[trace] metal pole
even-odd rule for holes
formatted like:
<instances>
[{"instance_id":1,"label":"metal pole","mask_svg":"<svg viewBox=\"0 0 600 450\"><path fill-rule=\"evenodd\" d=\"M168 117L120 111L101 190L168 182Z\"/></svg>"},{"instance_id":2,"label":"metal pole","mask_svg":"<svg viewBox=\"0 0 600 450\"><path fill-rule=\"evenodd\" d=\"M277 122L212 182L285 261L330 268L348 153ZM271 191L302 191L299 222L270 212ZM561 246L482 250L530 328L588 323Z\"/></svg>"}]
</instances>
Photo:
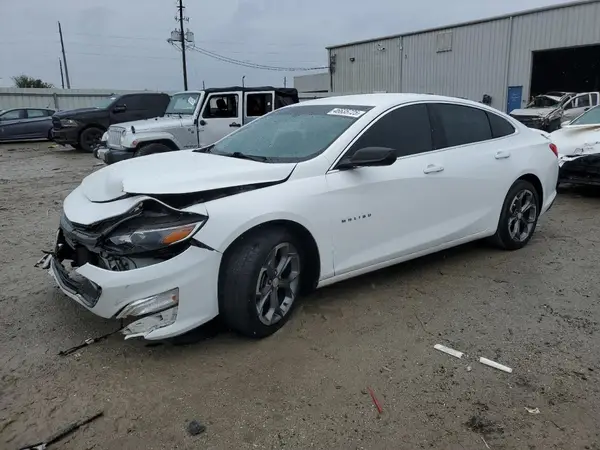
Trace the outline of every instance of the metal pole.
<instances>
[{"instance_id":1,"label":"metal pole","mask_svg":"<svg viewBox=\"0 0 600 450\"><path fill-rule=\"evenodd\" d=\"M246 78L245 74L243 77L242 75L242 87L245 87L245 76Z\"/></svg>"},{"instance_id":2,"label":"metal pole","mask_svg":"<svg viewBox=\"0 0 600 450\"><path fill-rule=\"evenodd\" d=\"M182 58L183 72L184 86L184 90L188 90L187 72L186 61L186 43L183 25L184 18L183 13L184 6L183 5L183 0L179 0L179 19L181 39L182 49Z\"/></svg>"},{"instance_id":3,"label":"metal pole","mask_svg":"<svg viewBox=\"0 0 600 450\"><path fill-rule=\"evenodd\" d=\"M65 87L64 78L63 70L62 61L59 57L59 65L60 69L61 81L62 89L66 88Z\"/></svg>"},{"instance_id":4,"label":"metal pole","mask_svg":"<svg viewBox=\"0 0 600 450\"><path fill-rule=\"evenodd\" d=\"M287 77L284 77L284 88L287 87Z\"/></svg>"},{"instance_id":5,"label":"metal pole","mask_svg":"<svg viewBox=\"0 0 600 450\"><path fill-rule=\"evenodd\" d=\"M64 44L63 39L62 30L60 22L58 22L59 31L61 46L64 64L65 75L66 79L67 87L69 89L71 88L69 75L67 62Z\"/></svg>"}]
</instances>

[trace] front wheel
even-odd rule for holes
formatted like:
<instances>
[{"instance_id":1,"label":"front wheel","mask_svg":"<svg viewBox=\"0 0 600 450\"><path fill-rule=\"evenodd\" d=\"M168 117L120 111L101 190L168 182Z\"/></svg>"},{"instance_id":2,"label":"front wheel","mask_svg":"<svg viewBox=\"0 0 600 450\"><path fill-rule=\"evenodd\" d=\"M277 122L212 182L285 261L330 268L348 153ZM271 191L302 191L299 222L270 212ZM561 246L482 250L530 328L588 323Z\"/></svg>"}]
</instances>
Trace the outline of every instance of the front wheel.
<instances>
[{"instance_id":1,"label":"front wheel","mask_svg":"<svg viewBox=\"0 0 600 450\"><path fill-rule=\"evenodd\" d=\"M163 144L157 143L152 143L146 145L135 151L134 157L146 156L152 154L163 153L171 151L171 148Z\"/></svg>"},{"instance_id":2,"label":"front wheel","mask_svg":"<svg viewBox=\"0 0 600 450\"><path fill-rule=\"evenodd\" d=\"M524 247L532 237L536 227L539 215L539 209L540 205L539 194L534 186L529 182L525 180L517 180L510 189L505 199L503 206L496 233L492 239L495 244L504 249L509 250L516 250Z\"/></svg>"},{"instance_id":3,"label":"front wheel","mask_svg":"<svg viewBox=\"0 0 600 450\"><path fill-rule=\"evenodd\" d=\"M283 227L267 227L244 236L232 249L227 251L221 266L219 281L219 310L228 327L241 334L253 338L264 338L276 332L286 323L290 316L300 291L300 281L304 260L300 244L295 236Z\"/></svg>"},{"instance_id":4,"label":"front wheel","mask_svg":"<svg viewBox=\"0 0 600 450\"><path fill-rule=\"evenodd\" d=\"M91 127L86 129L81 133L80 138L79 145L82 150L86 152L91 153L100 142L101 138L103 134L103 130L95 127ZM75 146L76 150L78 148Z\"/></svg>"}]
</instances>

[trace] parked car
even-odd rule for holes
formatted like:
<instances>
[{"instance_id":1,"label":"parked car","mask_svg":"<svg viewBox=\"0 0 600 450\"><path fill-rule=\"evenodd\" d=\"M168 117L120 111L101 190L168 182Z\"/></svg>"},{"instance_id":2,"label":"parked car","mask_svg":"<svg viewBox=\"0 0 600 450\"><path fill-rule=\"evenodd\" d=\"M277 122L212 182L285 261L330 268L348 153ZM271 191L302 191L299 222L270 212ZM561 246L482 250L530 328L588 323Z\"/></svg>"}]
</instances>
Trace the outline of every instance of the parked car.
<instances>
[{"instance_id":1,"label":"parked car","mask_svg":"<svg viewBox=\"0 0 600 450\"><path fill-rule=\"evenodd\" d=\"M466 100L415 94L369 94L313 100L283 108L257 119L206 148L142 157L104 167L88 176L65 200L54 252L39 262L52 273L62 292L101 317L127 320L126 338L165 339L188 331L220 315L231 328L246 336L261 338L274 333L288 320L299 296L307 291L474 240L488 237L505 250L524 248L533 235L539 217L550 208L555 198L558 168L556 147L541 133L488 106Z\"/></svg>"},{"instance_id":2,"label":"parked car","mask_svg":"<svg viewBox=\"0 0 600 450\"><path fill-rule=\"evenodd\" d=\"M62 111L58 112L52 117L53 125L52 139L56 142L63 145L70 145L77 149L81 149L91 153L99 143L104 132L113 124L161 116L163 115L170 100L170 96L165 93L142 92L109 97L100 102L94 107Z\"/></svg>"},{"instance_id":3,"label":"parked car","mask_svg":"<svg viewBox=\"0 0 600 450\"><path fill-rule=\"evenodd\" d=\"M557 144L560 151L559 163L560 169L558 182L579 185L591 185L600 186L600 106L596 106L573 120L565 122L561 128L551 134L552 141Z\"/></svg>"},{"instance_id":4,"label":"parked car","mask_svg":"<svg viewBox=\"0 0 600 450\"><path fill-rule=\"evenodd\" d=\"M51 139L52 120L51 117L55 110L44 108L15 108L0 111L0 141L17 140L44 139Z\"/></svg>"},{"instance_id":5,"label":"parked car","mask_svg":"<svg viewBox=\"0 0 600 450\"><path fill-rule=\"evenodd\" d=\"M541 129L548 132L552 132L560 128L560 123L566 120L571 120L580 115L591 107L599 104L600 93L596 92L590 92L577 94L560 92L552 92L545 95L538 96L524 109L511 110L510 115L523 123L528 127Z\"/></svg>"},{"instance_id":6,"label":"parked car","mask_svg":"<svg viewBox=\"0 0 600 450\"><path fill-rule=\"evenodd\" d=\"M276 88L268 87L233 87L181 92L173 95L164 117L111 126L102 140L101 146L95 153L96 157L109 164L134 157L200 147L213 143L245 124L280 107L298 103L298 91L292 88Z\"/></svg>"}]
</instances>

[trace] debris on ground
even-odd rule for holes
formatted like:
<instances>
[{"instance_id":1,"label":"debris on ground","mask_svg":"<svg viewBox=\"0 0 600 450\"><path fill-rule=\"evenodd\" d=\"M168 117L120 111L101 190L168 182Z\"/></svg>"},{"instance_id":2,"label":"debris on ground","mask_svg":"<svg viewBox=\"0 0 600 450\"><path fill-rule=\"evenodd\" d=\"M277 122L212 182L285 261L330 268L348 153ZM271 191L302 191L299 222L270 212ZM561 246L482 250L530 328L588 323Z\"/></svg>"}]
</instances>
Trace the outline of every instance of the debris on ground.
<instances>
[{"instance_id":1,"label":"debris on ground","mask_svg":"<svg viewBox=\"0 0 600 450\"><path fill-rule=\"evenodd\" d=\"M193 420L188 423L187 428L188 433L192 436L195 436L200 434L206 431L206 426L202 424L195 420Z\"/></svg>"},{"instance_id":2,"label":"debris on ground","mask_svg":"<svg viewBox=\"0 0 600 450\"><path fill-rule=\"evenodd\" d=\"M528 413L533 414L540 414L540 412L539 408L531 408L525 407Z\"/></svg>"},{"instance_id":3,"label":"debris on ground","mask_svg":"<svg viewBox=\"0 0 600 450\"><path fill-rule=\"evenodd\" d=\"M490 449L490 447L483 436L481 436L482 439L487 449Z\"/></svg>"},{"instance_id":4,"label":"debris on ground","mask_svg":"<svg viewBox=\"0 0 600 450\"><path fill-rule=\"evenodd\" d=\"M445 353L460 359L464 354L465 353L450 348L440 344L437 344L433 347L437 350Z\"/></svg>"},{"instance_id":5,"label":"debris on ground","mask_svg":"<svg viewBox=\"0 0 600 450\"><path fill-rule=\"evenodd\" d=\"M513 369L507 366L498 363L493 361L486 358L481 357L480 359L480 363L497 369L508 373L512 373Z\"/></svg>"},{"instance_id":6,"label":"debris on ground","mask_svg":"<svg viewBox=\"0 0 600 450\"><path fill-rule=\"evenodd\" d=\"M117 330L95 338L88 338L81 344L59 352L58 355L61 356L66 356L71 354L85 347L90 345L104 340L116 333L120 332L123 328L122 327Z\"/></svg>"},{"instance_id":7,"label":"debris on ground","mask_svg":"<svg viewBox=\"0 0 600 450\"><path fill-rule=\"evenodd\" d=\"M377 409L379 414L381 414L383 411L382 407L377 398L375 395L374 391L369 387L368 390L373 402Z\"/></svg>"},{"instance_id":8,"label":"debris on ground","mask_svg":"<svg viewBox=\"0 0 600 450\"><path fill-rule=\"evenodd\" d=\"M23 447L18 450L44 450L50 446L50 445L54 444L81 427L95 420L104 415L103 411L99 411L94 414L72 424L61 430L48 439L47 441L24 447Z\"/></svg>"}]
</instances>

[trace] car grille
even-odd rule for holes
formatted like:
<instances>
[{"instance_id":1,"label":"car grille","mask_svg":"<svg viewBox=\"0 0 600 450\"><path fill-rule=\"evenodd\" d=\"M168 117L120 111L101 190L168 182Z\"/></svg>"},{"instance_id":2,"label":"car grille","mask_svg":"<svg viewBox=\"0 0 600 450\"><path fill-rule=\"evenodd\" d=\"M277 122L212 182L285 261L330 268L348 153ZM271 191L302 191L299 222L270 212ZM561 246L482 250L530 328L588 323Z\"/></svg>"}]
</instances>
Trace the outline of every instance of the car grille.
<instances>
[{"instance_id":1,"label":"car grille","mask_svg":"<svg viewBox=\"0 0 600 450\"><path fill-rule=\"evenodd\" d=\"M61 123L60 119L53 117L52 120L53 128L56 129L60 129L61 127Z\"/></svg>"},{"instance_id":2,"label":"car grille","mask_svg":"<svg viewBox=\"0 0 600 450\"><path fill-rule=\"evenodd\" d=\"M122 133L125 129L121 127L110 127L108 131L108 135L107 144L108 147L121 147L121 139Z\"/></svg>"},{"instance_id":3,"label":"car grille","mask_svg":"<svg viewBox=\"0 0 600 450\"><path fill-rule=\"evenodd\" d=\"M511 116L514 118L525 125L526 126L532 128L540 129L542 126L542 119L537 117L527 116Z\"/></svg>"}]
</instances>

